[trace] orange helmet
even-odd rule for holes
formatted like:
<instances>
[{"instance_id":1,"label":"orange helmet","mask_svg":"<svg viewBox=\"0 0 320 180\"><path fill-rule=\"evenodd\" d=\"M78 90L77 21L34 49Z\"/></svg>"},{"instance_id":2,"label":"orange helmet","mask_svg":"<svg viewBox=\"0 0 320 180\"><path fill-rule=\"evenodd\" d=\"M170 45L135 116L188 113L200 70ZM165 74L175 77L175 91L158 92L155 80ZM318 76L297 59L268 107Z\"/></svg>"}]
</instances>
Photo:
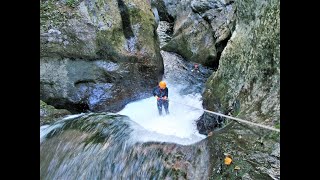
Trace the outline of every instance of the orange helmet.
<instances>
[{"instance_id":1,"label":"orange helmet","mask_svg":"<svg viewBox=\"0 0 320 180\"><path fill-rule=\"evenodd\" d=\"M162 89L166 88L166 83L163 81L162 80L159 84L160 88Z\"/></svg>"}]
</instances>

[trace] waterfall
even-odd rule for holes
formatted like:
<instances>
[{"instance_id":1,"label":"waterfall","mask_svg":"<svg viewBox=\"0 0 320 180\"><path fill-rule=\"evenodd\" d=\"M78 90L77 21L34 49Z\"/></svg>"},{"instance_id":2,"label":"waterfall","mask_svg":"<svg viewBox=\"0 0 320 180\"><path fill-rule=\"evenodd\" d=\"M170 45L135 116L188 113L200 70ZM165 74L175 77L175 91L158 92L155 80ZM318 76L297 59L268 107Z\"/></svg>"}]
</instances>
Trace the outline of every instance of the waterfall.
<instances>
[{"instance_id":1,"label":"waterfall","mask_svg":"<svg viewBox=\"0 0 320 180\"><path fill-rule=\"evenodd\" d=\"M159 179L206 179L209 173L208 168L209 155L205 137L197 132L195 121L202 115L203 111L188 107L202 108L202 99L203 85L213 71L200 66L200 73L192 72L193 63L184 61L179 55L173 53L161 51L165 67L164 78L169 89L169 108L170 114L165 116L159 116L155 99L150 91L150 97L128 104L124 109L117 113L85 113L68 116L52 124L40 127L40 179Z\"/></svg>"}]
</instances>

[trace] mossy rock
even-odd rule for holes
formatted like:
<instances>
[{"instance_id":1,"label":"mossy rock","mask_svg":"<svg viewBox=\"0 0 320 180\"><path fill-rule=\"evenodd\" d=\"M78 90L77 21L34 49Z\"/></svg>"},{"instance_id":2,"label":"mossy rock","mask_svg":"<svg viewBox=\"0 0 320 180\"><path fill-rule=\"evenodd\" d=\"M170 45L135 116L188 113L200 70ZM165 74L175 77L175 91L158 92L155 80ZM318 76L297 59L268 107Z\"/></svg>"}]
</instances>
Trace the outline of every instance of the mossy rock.
<instances>
[{"instance_id":1,"label":"mossy rock","mask_svg":"<svg viewBox=\"0 0 320 180\"><path fill-rule=\"evenodd\" d=\"M72 114L67 110L63 109L57 109L54 107L50 105L48 105L44 102L41 99L40 101L40 126L47 124L49 124L57 120L61 117Z\"/></svg>"},{"instance_id":2,"label":"mossy rock","mask_svg":"<svg viewBox=\"0 0 320 180\"><path fill-rule=\"evenodd\" d=\"M233 112L233 115L243 119L252 120L260 123L264 122L266 125L273 126L280 123L280 20L279 1L272 0L265 4L258 1L234 1L237 8L237 27L222 54L217 72L209 78L203 95L204 99L204 106L215 111L220 110L224 112L231 107L237 102L239 106L237 112Z\"/></svg>"}]
</instances>

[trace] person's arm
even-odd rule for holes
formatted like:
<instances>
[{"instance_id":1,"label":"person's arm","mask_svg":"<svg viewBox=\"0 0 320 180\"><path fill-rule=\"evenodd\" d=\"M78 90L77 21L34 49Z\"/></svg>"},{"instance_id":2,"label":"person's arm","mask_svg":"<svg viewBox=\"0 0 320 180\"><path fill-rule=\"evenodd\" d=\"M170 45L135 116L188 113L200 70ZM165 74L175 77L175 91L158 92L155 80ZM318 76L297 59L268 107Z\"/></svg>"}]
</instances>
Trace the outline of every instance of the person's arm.
<instances>
[{"instance_id":1,"label":"person's arm","mask_svg":"<svg viewBox=\"0 0 320 180\"><path fill-rule=\"evenodd\" d=\"M159 96L158 98L157 94L156 90L157 92L157 87L155 87L153 91L153 96L156 97L157 100L159 100Z\"/></svg>"},{"instance_id":2,"label":"person's arm","mask_svg":"<svg viewBox=\"0 0 320 180\"><path fill-rule=\"evenodd\" d=\"M156 88L154 88L153 91L153 96L154 96L158 95L156 93Z\"/></svg>"},{"instance_id":3,"label":"person's arm","mask_svg":"<svg viewBox=\"0 0 320 180\"><path fill-rule=\"evenodd\" d=\"M166 88L165 91L163 99L165 99L165 101L168 97L168 88Z\"/></svg>"}]
</instances>

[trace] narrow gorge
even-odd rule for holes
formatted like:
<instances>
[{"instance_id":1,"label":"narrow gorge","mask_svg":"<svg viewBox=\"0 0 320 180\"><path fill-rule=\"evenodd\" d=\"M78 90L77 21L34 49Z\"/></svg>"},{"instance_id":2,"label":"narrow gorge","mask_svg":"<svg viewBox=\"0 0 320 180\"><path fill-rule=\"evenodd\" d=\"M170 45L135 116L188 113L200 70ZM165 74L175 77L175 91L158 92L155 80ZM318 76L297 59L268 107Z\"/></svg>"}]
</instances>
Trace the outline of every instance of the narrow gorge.
<instances>
[{"instance_id":1,"label":"narrow gorge","mask_svg":"<svg viewBox=\"0 0 320 180\"><path fill-rule=\"evenodd\" d=\"M84 0L40 0L40 179L208 179L280 179L280 133L242 123L206 112L204 109L280 129L280 1L273 0ZM159 116L157 111L156 100L151 93L161 80L165 81L169 90L169 115ZM226 157L233 159L231 165L225 162Z\"/></svg>"}]
</instances>

